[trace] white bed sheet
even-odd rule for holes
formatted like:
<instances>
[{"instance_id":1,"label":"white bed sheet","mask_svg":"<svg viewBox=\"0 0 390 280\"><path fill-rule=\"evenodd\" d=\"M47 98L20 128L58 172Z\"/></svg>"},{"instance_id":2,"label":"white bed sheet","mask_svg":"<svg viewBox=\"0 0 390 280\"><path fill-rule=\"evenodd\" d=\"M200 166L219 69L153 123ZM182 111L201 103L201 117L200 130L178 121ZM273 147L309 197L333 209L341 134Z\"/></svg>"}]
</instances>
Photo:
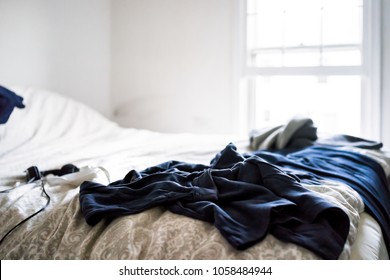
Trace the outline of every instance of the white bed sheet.
<instances>
[{"instance_id":1,"label":"white bed sheet","mask_svg":"<svg viewBox=\"0 0 390 280\"><path fill-rule=\"evenodd\" d=\"M369 215L365 212L360 214L360 218L357 237L355 242L352 246L351 255L351 260L388 260L389 257L379 224Z\"/></svg>"}]
</instances>

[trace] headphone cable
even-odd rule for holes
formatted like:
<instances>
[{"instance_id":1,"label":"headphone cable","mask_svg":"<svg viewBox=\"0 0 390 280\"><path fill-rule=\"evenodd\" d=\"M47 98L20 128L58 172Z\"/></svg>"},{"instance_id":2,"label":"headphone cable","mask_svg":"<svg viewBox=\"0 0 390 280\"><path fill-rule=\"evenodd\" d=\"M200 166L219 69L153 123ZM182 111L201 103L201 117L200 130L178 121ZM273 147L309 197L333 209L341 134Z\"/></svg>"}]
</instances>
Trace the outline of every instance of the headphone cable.
<instances>
[{"instance_id":1,"label":"headphone cable","mask_svg":"<svg viewBox=\"0 0 390 280\"><path fill-rule=\"evenodd\" d=\"M21 225L41 212L50 204L51 198L46 191L44 184L43 179L40 179L42 188L42 191L45 195L47 199L46 205L44 206L36 212L23 220L16 225L12 228L1 238L0 242L0 246L6 237L13 231Z\"/></svg>"}]
</instances>

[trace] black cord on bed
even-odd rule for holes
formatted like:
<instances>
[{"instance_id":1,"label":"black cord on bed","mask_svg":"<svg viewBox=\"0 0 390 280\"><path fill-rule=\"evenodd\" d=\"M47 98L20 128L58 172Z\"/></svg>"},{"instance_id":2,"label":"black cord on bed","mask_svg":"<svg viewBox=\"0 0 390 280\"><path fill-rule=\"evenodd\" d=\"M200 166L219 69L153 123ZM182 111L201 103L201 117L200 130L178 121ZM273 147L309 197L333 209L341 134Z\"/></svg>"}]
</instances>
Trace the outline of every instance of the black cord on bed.
<instances>
[{"instance_id":1,"label":"black cord on bed","mask_svg":"<svg viewBox=\"0 0 390 280\"><path fill-rule=\"evenodd\" d=\"M46 192L43 179L41 179L42 192L44 193L47 199L46 205L36 212L23 220L16 225L11 229L1 238L0 243L0 247L2 243L7 236L18 227L41 212L50 204L51 199L47 192ZM5 191L1 191L4 192L9 192L9 190Z\"/></svg>"}]
</instances>

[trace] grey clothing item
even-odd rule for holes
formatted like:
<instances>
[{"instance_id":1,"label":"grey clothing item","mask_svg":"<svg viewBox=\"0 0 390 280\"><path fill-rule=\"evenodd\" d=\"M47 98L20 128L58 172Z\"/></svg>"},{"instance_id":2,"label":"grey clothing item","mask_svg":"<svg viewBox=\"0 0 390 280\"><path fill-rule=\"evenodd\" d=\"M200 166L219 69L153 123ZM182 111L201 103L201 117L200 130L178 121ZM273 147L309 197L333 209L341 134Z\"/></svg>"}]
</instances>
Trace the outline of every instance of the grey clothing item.
<instances>
[{"instance_id":1,"label":"grey clothing item","mask_svg":"<svg viewBox=\"0 0 390 280\"><path fill-rule=\"evenodd\" d=\"M254 150L267 149L301 148L314 144L317 139L317 129L314 125L313 121L309 118L292 118L286 125L282 125L270 128L267 128L259 130L253 130L250 134L250 148Z\"/></svg>"}]
</instances>

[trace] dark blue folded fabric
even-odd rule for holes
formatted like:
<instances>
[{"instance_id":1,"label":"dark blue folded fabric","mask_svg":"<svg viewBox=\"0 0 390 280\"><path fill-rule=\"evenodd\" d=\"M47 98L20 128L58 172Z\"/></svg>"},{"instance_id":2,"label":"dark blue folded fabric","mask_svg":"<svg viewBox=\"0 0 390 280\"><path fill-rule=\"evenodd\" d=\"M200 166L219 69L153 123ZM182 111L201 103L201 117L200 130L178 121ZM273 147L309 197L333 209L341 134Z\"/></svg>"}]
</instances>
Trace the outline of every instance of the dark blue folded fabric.
<instances>
[{"instance_id":1,"label":"dark blue folded fabric","mask_svg":"<svg viewBox=\"0 0 390 280\"><path fill-rule=\"evenodd\" d=\"M337 259L342 251L349 232L349 218L345 212L317 194L302 187L296 177L290 175L256 155L245 157L237 152L234 145L229 144L225 149L216 155L209 166L173 161L154 166L139 172L132 170L121 180L112 183L107 186L88 181L80 185L80 200L81 210L88 224L94 225L104 218L114 218L125 215L137 213L155 206L164 206L172 212L212 223L221 233L231 245L240 250L245 249L259 242L269 233L284 241L298 244L316 253L326 259Z\"/></svg>"},{"instance_id":2,"label":"dark blue folded fabric","mask_svg":"<svg viewBox=\"0 0 390 280\"><path fill-rule=\"evenodd\" d=\"M311 146L299 151L258 151L253 153L278 166L288 173L308 183L314 183L320 179L326 179L335 180L346 184L359 193L365 205L366 211L374 217L380 225L382 230L387 248L390 252L390 192L386 176L382 167L374 160L364 155L334 147L317 145ZM246 156L252 156L251 153Z\"/></svg>"},{"instance_id":3,"label":"dark blue folded fabric","mask_svg":"<svg viewBox=\"0 0 390 280\"><path fill-rule=\"evenodd\" d=\"M334 146L343 147L347 146L368 149L380 150L383 146L383 143L376 141L361 138L349 135L341 134L337 134L327 138L318 139L316 143L316 144Z\"/></svg>"},{"instance_id":4,"label":"dark blue folded fabric","mask_svg":"<svg viewBox=\"0 0 390 280\"><path fill-rule=\"evenodd\" d=\"M15 107L20 108L24 108L23 99L21 96L19 96L5 87L0 86L0 124L5 124L8 120Z\"/></svg>"}]
</instances>

